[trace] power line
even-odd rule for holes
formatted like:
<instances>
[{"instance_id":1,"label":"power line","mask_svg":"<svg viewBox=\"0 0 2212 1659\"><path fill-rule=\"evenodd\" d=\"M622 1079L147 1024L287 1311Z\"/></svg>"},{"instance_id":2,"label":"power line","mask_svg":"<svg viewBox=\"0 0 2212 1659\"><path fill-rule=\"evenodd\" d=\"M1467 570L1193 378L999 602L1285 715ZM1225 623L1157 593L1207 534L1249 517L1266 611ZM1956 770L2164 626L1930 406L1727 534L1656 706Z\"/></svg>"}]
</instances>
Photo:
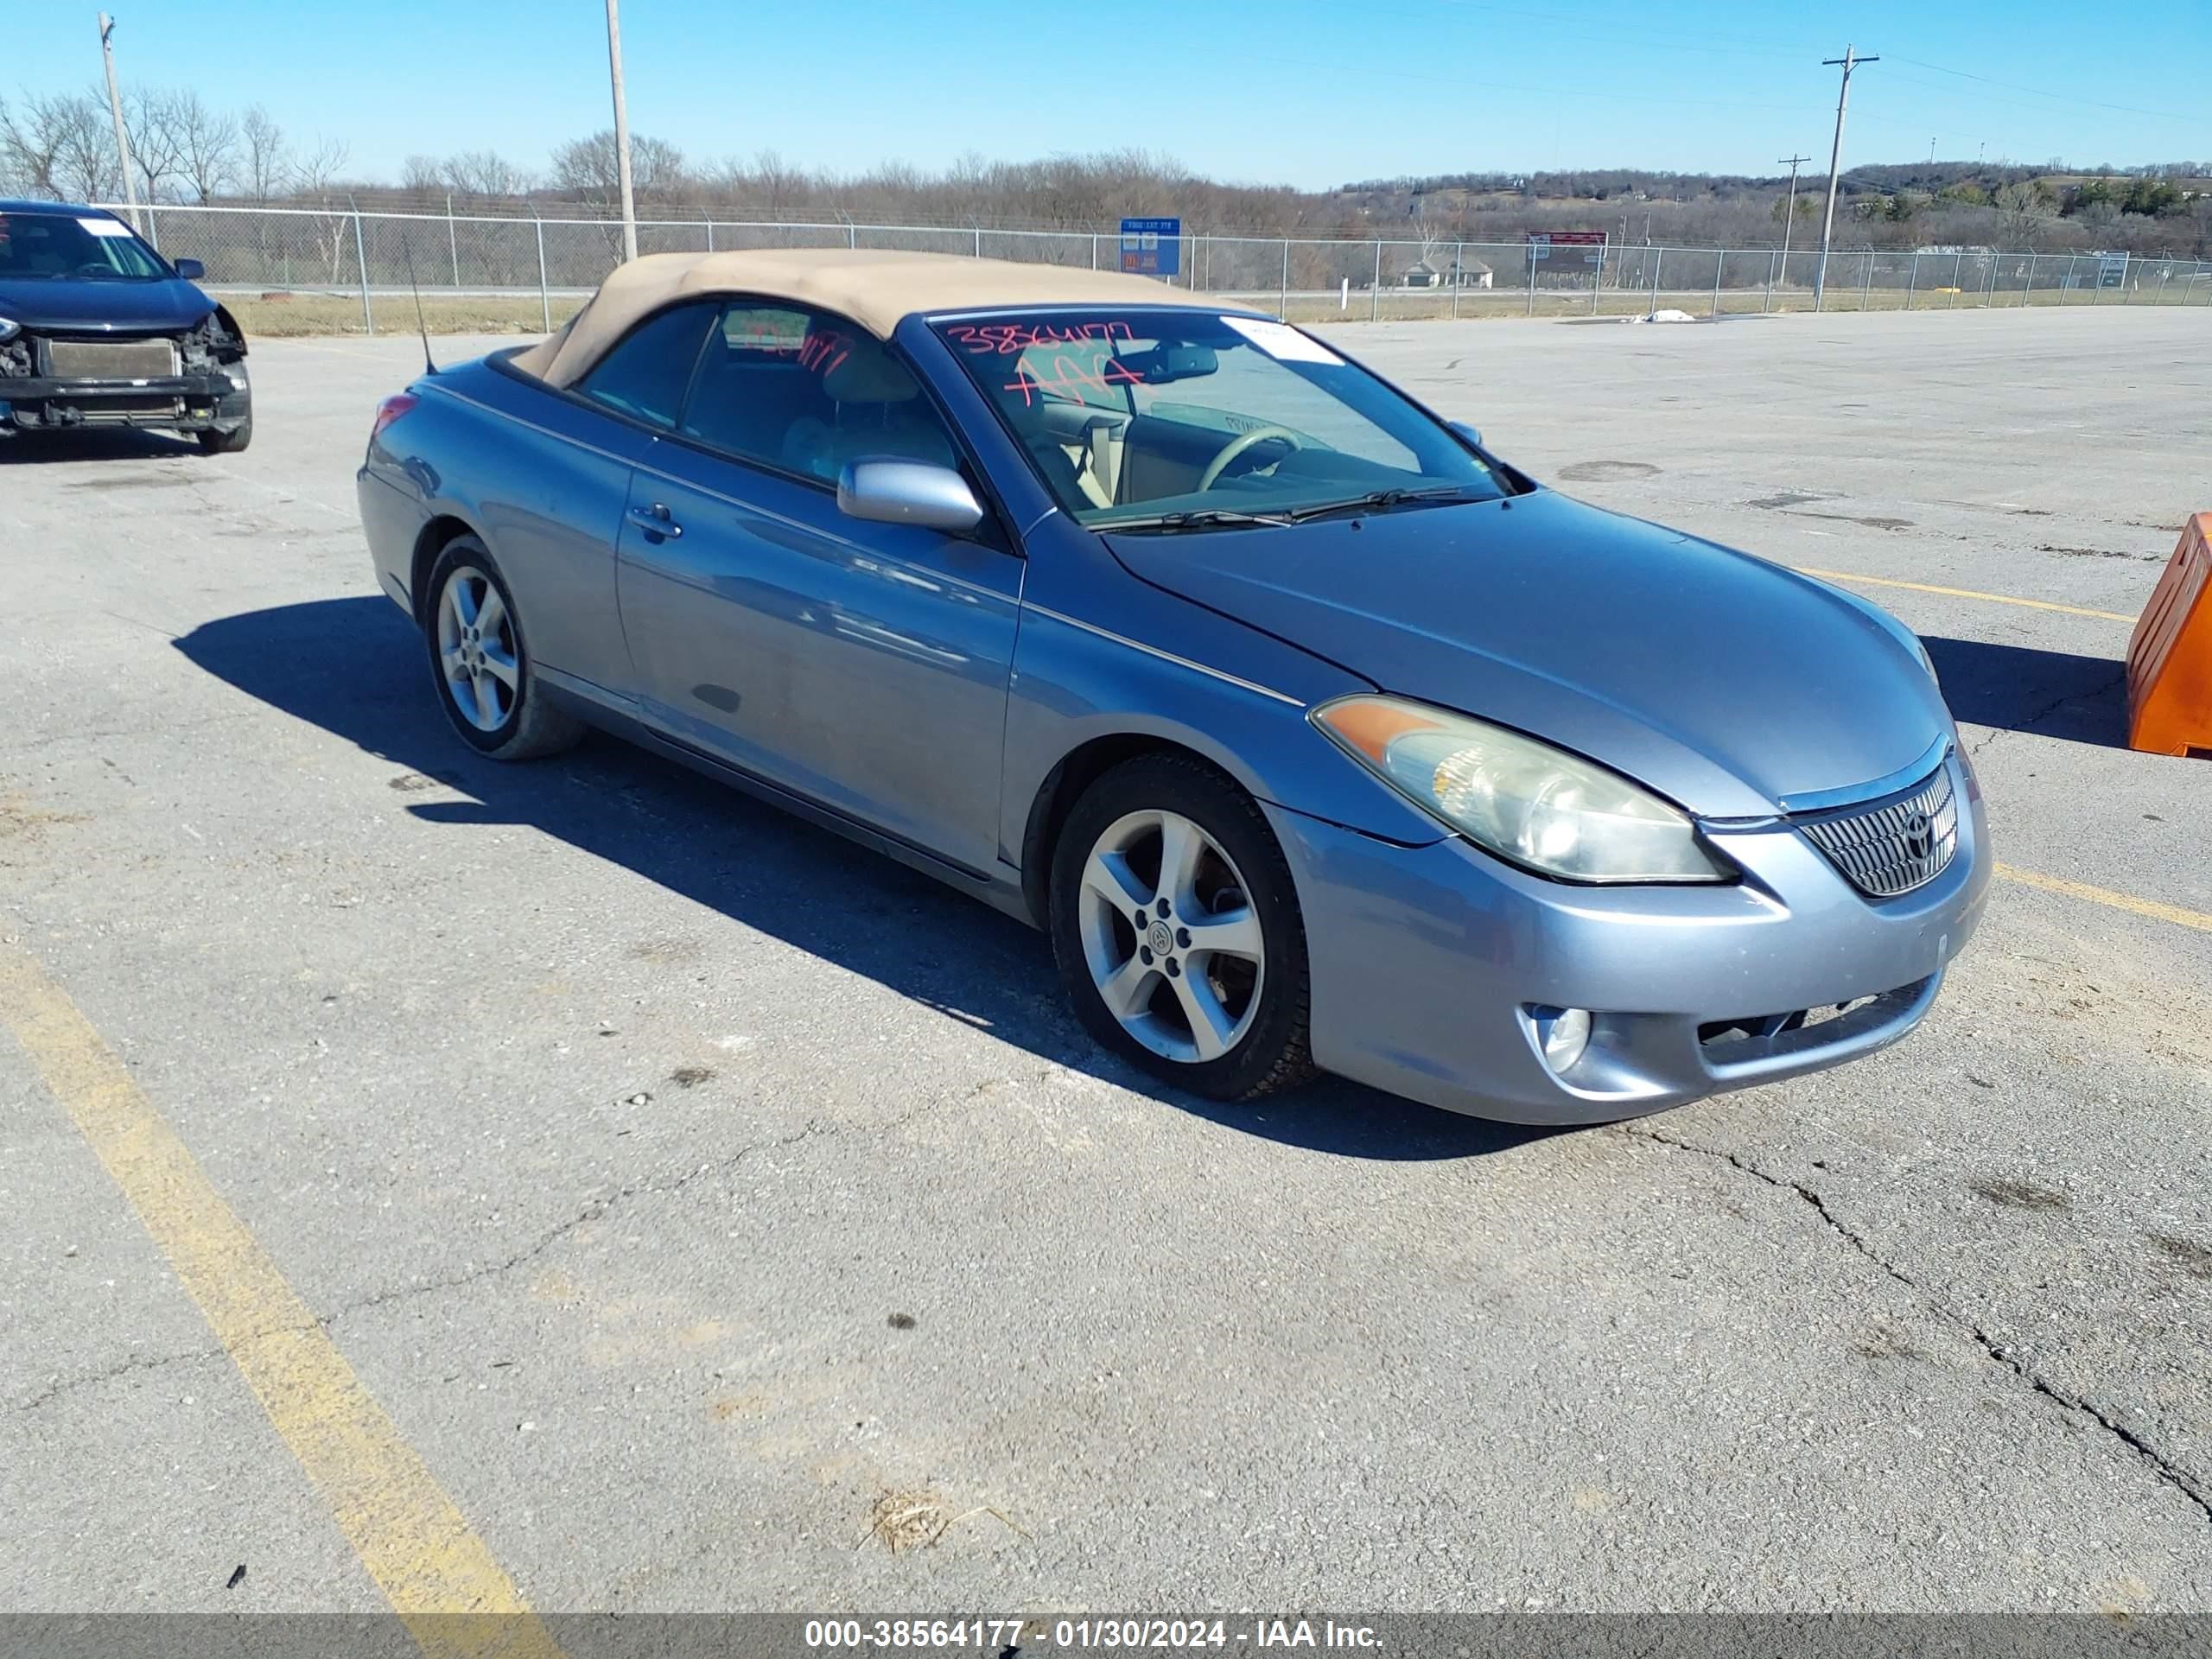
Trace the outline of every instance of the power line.
<instances>
[{"instance_id":1,"label":"power line","mask_svg":"<svg viewBox=\"0 0 2212 1659\"><path fill-rule=\"evenodd\" d=\"M1456 11L1478 11L1552 26L1552 32L1567 38L1598 41L1618 45L1632 45L1640 49L1673 50L1730 55L1793 59L1808 48L1804 44L1763 43L1751 37L1737 36L1732 45L1726 37L1701 37L1694 41L1646 32L1613 29L1599 30L1574 26L1587 20L1551 12L1486 3L1479 0L1430 0L1433 4Z\"/></svg>"},{"instance_id":2,"label":"power line","mask_svg":"<svg viewBox=\"0 0 2212 1659\"><path fill-rule=\"evenodd\" d=\"M2178 113L2171 110L2160 111L2049 92L1970 72L1961 71L1897 54L1897 60L1926 69L2055 101L2121 112L2173 119L2200 120L2202 116Z\"/></svg>"},{"instance_id":3,"label":"power line","mask_svg":"<svg viewBox=\"0 0 2212 1659\"><path fill-rule=\"evenodd\" d=\"M1588 88L1550 87L1463 77L1427 74L1397 69L1380 69L1350 62L1319 63L1300 59L1265 54L1245 54L1242 61L1270 63L1333 77L1349 73L1394 82L1412 82L1494 92L1513 92L1555 99L1589 97ZM1798 113L1798 106L1784 104L1704 99L1632 92L1606 92L1607 100L1782 113Z\"/></svg>"}]
</instances>

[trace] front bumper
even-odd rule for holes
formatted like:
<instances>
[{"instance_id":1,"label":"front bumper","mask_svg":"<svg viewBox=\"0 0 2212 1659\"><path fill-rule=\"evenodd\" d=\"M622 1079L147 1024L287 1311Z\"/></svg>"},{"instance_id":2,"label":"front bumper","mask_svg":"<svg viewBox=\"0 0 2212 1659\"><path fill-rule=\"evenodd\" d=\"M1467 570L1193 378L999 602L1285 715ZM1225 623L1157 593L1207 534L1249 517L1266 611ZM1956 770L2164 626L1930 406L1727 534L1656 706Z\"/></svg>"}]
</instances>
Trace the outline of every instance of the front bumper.
<instances>
[{"instance_id":1,"label":"front bumper","mask_svg":"<svg viewBox=\"0 0 2212 1659\"><path fill-rule=\"evenodd\" d=\"M1985 908L1991 866L1980 793L1955 754L1946 762L1964 810L1953 862L1930 883L1894 899L1868 900L1797 830L1786 824L1710 836L1746 874L1732 886L1589 887L1551 882L1503 865L1456 837L1408 849L1274 806L1266 809L1295 876L1309 945L1313 1058L1325 1069L1437 1107L1504 1121L1554 1125L1614 1121L1839 1064L1897 1041L1920 1021ZM1562 1076L1545 1064L1530 1009L1585 1008L1595 1015L1589 1051ZM1781 1017L1858 1001L1874 999L1823 1022L1775 1032ZM1760 1020L1751 1035L1716 1027Z\"/></svg>"},{"instance_id":2,"label":"front bumper","mask_svg":"<svg viewBox=\"0 0 2212 1659\"><path fill-rule=\"evenodd\" d=\"M31 376L0 376L0 429L38 431L93 426L123 426L182 430L233 429L251 416L251 394L244 365L232 365L206 372L135 380L91 380Z\"/></svg>"}]
</instances>

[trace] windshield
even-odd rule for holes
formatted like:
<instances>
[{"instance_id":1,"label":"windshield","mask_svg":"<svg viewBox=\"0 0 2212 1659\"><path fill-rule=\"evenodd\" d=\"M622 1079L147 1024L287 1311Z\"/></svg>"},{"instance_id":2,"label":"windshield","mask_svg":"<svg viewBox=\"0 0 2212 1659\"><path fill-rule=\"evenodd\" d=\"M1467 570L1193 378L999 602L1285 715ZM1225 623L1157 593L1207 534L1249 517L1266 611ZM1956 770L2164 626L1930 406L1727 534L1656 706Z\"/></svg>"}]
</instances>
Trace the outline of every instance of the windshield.
<instances>
[{"instance_id":1,"label":"windshield","mask_svg":"<svg viewBox=\"0 0 2212 1659\"><path fill-rule=\"evenodd\" d=\"M0 213L0 280L41 279L157 280L169 275L162 260L121 221L102 216L51 213Z\"/></svg>"},{"instance_id":2,"label":"windshield","mask_svg":"<svg viewBox=\"0 0 2212 1659\"><path fill-rule=\"evenodd\" d=\"M950 320L933 326L1025 448L1063 509L1090 528L1189 528L1287 518L1340 505L1395 505L1404 499L1484 500L1510 493L1515 486L1446 427L1319 341L1279 321L1192 310L1134 308Z\"/></svg>"}]
</instances>

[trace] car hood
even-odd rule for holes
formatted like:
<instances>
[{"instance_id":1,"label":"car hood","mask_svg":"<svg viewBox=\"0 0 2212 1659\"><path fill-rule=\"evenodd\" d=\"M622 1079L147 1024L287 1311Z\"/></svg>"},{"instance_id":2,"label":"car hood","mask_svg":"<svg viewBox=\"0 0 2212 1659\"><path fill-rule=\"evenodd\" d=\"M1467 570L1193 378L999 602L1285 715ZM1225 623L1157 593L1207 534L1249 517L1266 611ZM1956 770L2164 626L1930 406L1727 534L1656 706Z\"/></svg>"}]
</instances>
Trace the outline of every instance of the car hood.
<instances>
[{"instance_id":1,"label":"car hood","mask_svg":"<svg viewBox=\"0 0 2212 1659\"><path fill-rule=\"evenodd\" d=\"M0 315L32 329L57 329L124 334L179 332L192 327L212 313L215 305L194 284L178 278L144 282L94 280L0 280Z\"/></svg>"},{"instance_id":2,"label":"car hood","mask_svg":"<svg viewBox=\"0 0 2212 1659\"><path fill-rule=\"evenodd\" d=\"M1782 566L1541 490L1516 498L1277 528L1108 537L1116 556L1137 577L1330 659L1389 691L1506 724L1604 762L1707 817L1758 817L1885 779L1917 761L1952 728L1939 691L1899 628L1858 601Z\"/></svg>"}]
</instances>

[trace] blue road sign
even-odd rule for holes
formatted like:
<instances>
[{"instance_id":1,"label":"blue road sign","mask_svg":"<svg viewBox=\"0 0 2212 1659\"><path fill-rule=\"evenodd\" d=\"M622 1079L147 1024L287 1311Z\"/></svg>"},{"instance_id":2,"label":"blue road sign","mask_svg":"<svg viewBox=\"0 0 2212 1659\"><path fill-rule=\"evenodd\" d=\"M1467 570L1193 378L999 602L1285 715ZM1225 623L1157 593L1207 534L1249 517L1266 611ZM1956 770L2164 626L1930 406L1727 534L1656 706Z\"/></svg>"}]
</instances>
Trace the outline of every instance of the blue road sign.
<instances>
[{"instance_id":1,"label":"blue road sign","mask_svg":"<svg viewBox=\"0 0 2212 1659\"><path fill-rule=\"evenodd\" d=\"M1126 272L1166 278L1179 274L1182 226L1179 217L1161 218L1124 218L1121 222L1121 270Z\"/></svg>"}]
</instances>

